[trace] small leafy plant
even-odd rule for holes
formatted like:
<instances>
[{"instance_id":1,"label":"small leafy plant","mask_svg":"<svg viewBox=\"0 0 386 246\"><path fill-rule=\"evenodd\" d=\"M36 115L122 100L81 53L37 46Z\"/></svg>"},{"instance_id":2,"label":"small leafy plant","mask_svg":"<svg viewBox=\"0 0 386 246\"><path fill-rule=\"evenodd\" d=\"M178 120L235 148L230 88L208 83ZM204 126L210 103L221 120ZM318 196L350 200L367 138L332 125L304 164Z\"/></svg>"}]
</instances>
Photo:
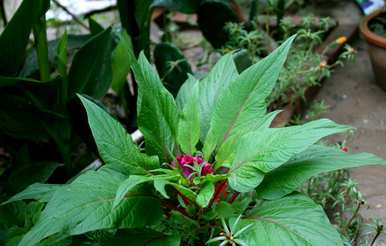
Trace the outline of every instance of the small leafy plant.
<instances>
[{"instance_id":1,"label":"small leafy plant","mask_svg":"<svg viewBox=\"0 0 386 246\"><path fill-rule=\"evenodd\" d=\"M85 97L78 95L87 112L88 121L104 165L99 170L82 173L71 182L63 185L35 184L8 200L5 204L22 200L34 200L46 204L35 224L19 241L18 246L34 245L47 240L62 238L85 241L96 240L104 245L315 245L344 245L341 236L330 223L322 208L305 195L296 191L309 178L323 172L371 164L386 165L386 161L369 153L353 154L344 152L337 148L318 144L319 140L329 135L349 131L351 127L337 124L327 119L312 121L303 125L280 128L269 128L278 111L267 113L267 98L273 90L294 38L292 36L269 56L239 74L230 54L223 56L208 75L200 82L191 75L181 88L175 100L163 85L158 75L142 53L137 61L131 53L131 66L138 84L138 126L144 137L144 150L134 144L130 136L121 125L100 107Z\"/></svg>"}]
</instances>

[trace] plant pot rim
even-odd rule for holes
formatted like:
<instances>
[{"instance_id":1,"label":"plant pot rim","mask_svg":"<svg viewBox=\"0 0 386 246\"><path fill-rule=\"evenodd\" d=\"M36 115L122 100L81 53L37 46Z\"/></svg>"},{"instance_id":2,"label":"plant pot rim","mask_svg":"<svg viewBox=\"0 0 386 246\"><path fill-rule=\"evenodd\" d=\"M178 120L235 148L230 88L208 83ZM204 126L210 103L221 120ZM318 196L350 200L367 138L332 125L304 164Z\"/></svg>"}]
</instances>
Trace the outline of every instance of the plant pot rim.
<instances>
[{"instance_id":1,"label":"plant pot rim","mask_svg":"<svg viewBox=\"0 0 386 246\"><path fill-rule=\"evenodd\" d=\"M369 21L383 13L386 13L386 7L383 8L365 17L361 20L360 27L361 32L367 41L368 42L374 45L384 48L386 48L386 38L379 35L369 29L368 25Z\"/></svg>"}]
</instances>

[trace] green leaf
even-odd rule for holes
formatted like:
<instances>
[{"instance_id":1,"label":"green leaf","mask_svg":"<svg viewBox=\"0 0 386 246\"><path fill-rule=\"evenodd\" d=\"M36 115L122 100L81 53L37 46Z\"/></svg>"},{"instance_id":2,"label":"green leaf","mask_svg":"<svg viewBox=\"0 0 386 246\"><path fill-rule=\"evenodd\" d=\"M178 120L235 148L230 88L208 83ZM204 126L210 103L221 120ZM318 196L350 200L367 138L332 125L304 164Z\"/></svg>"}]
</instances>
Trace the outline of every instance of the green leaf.
<instances>
[{"instance_id":1,"label":"green leaf","mask_svg":"<svg viewBox=\"0 0 386 246\"><path fill-rule=\"evenodd\" d=\"M42 183L46 182L48 179L58 167L63 166L63 164L55 162L37 162L29 161L25 163L18 163L18 166L13 170L6 183L5 187L8 192L14 193L19 192L27 187L32 184L37 182Z\"/></svg>"},{"instance_id":2,"label":"green leaf","mask_svg":"<svg viewBox=\"0 0 386 246\"><path fill-rule=\"evenodd\" d=\"M220 58L220 59L215 65L205 78L199 83L200 87L200 93L201 131L201 140L204 141L207 135L214 110L218 100L219 96L227 89L231 82L235 80L239 76L231 54L229 54Z\"/></svg>"},{"instance_id":3,"label":"green leaf","mask_svg":"<svg viewBox=\"0 0 386 246\"><path fill-rule=\"evenodd\" d=\"M271 128L263 129L247 134L241 138L238 144L233 162L231 166L229 183L232 188L238 191L243 192L251 191L262 181L263 173L267 173L277 168L289 160L295 155L300 153L322 138L334 134L344 132L352 128L338 124L326 119L319 120L310 122L301 126L297 126L281 128Z\"/></svg>"},{"instance_id":4,"label":"green leaf","mask_svg":"<svg viewBox=\"0 0 386 246\"><path fill-rule=\"evenodd\" d=\"M138 86L138 97L137 101L138 119L138 125L140 130L143 134L145 139L147 153L153 155L158 155L161 161L169 161L174 159L174 149L176 148L176 144L178 117L178 111L173 97L166 89L163 85L158 75L154 69L149 63L143 53L141 53L138 63L132 66Z\"/></svg>"},{"instance_id":5,"label":"green leaf","mask_svg":"<svg viewBox=\"0 0 386 246\"><path fill-rule=\"evenodd\" d=\"M256 207L244 220L243 218L241 227L247 224L253 224L252 228L241 235L248 245L280 246L284 245L288 246L307 245L318 245L329 246L344 245L339 234L336 230L330 223L322 208L314 203L310 198L300 194L295 194L278 200L261 202Z\"/></svg>"},{"instance_id":6,"label":"green leaf","mask_svg":"<svg viewBox=\"0 0 386 246\"><path fill-rule=\"evenodd\" d=\"M154 62L162 81L167 89L175 96L179 90L181 86L186 80L188 78L188 74L192 73L191 67L183 53L173 44L169 43L158 43L154 49Z\"/></svg>"},{"instance_id":7,"label":"green leaf","mask_svg":"<svg viewBox=\"0 0 386 246\"><path fill-rule=\"evenodd\" d=\"M123 201L114 209L112 208L117 188L128 177L110 169L103 168L97 171L89 171L79 177L72 183L64 186L56 191L44 210L35 226L25 235L19 245L24 246L34 245L53 234L60 233L64 235L79 235L91 231L116 228L143 228L159 222L162 214L160 204L158 199L144 189L139 189L131 192L125 196Z\"/></svg>"},{"instance_id":8,"label":"green leaf","mask_svg":"<svg viewBox=\"0 0 386 246\"><path fill-rule=\"evenodd\" d=\"M36 200L42 202L48 202L51 198L56 190L63 186L62 185L48 184L35 183L27 187L26 189L10 198L5 202L0 205L4 205L13 202L23 200Z\"/></svg>"},{"instance_id":9,"label":"green leaf","mask_svg":"<svg viewBox=\"0 0 386 246\"><path fill-rule=\"evenodd\" d=\"M154 187L164 198L169 199L170 197L168 196L166 191L165 188L166 185L170 183L166 180L162 179L156 179L158 180L154 180Z\"/></svg>"},{"instance_id":10,"label":"green leaf","mask_svg":"<svg viewBox=\"0 0 386 246\"><path fill-rule=\"evenodd\" d=\"M176 102L178 109L182 112L187 102L191 100L192 94L191 92L195 90L193 89L199 82L194 76L189 74L187 79L183 84L180 89L176 97Z\"/></svg>"},{"instance_id":11,"label":"green leaf","mask_svg":"<svg viewBox=\"0 0 386 246\"><path fill-rule=\"evenodd\" d=\"M216 154L216 158L217 168L221 166L230 167L231 163L234 158L235 153L234 149L240 139L241 138L237 135L232 135L234 136L229 137L221 146ZM275 118L281 111L277 110L269 113L265 115L262 119L257 122L256 123L256 131L260 131L258 130L263 129L269 128L272 122Z\"/></svg>"},{"instance_id":12,"label":"green leaf","mask_svg":"<svg viewBox=\"0 0 386 246\"><path fill-rule=\"evenodd\" d=\"M238 12L237 8L238 8L236 1L224 0L201 0L199 7L197 11L197 22L202 33L205 38L210 42L212 46L216 49L223 47L229 39L229 33L225 29L225 24L230 23L241 22L240 18L237 13Z\"/></svg>"},{"instance_id":13,"label":"green leaf","mask_svg":"<svg viewBox=\"0 0 386 246\"><path fill-rule=\"evenodd\" d=\"M197 195L195 192L188 188L184 186L174 183L168 183L172 186L183 195L191 201L196 201Z\"/></svg>"},{"instance_id":14,"label":"green leaf","mask_svg":"<svg viewBox=\"0 0 386 246\"><path fill-rule=\"evenodd\" d=\"M63 81L62 80L61 97L61 105L65 105L68 99L68 79L67 68L68 56L67 52L68 42L68 36L66 31L60 40L57 47L57 68L60 75Z\"/></svg>"},{"instance_id":15,"label":"green leaf","mask_svg":"<svg viewBox=\"0 0 386 246\"><path fill-rule=\"evenodd\" d=\"M278 199L292 192L310 178L324 172L328 172L346 168L358 167L368 165L386 165L386 161L372 154L366 153L352 154L346 153L334 147L330 147L319 145L313 145L305 151L297 155L285 164L266 175L262 183L256 188L257 194L260 198L272 200L273 199Z\"/></svg>"},{"instance_id":16,"label":"green leaf","mask_svg":"<svg viewBox=\"0 0 386 246\"><path fill-rule=\"evenodd\" d=\"M193 14L197 11L200 1L198 0L154 0L152 6L153 7L157 7L166 8L166 9L171 11L175 11L187 14Z\"/></svg>"},{"instance_id":17,"label":"green leaf","mask_svg":"<svg viewBox=\"0 0 386 246\"><path fill-rule=\"evenodd\" d=\"M0 75L15 76L18 72L22 66L25 58L26 48L33 25L36 24L49 8L50 4L50 0L24 0L14 15L1 34L0 39Z\"/></svg>"},{"instance_id":18,"label":"green leaf","mask_svg":"<svg viewBox=\"0 0 386 246\"><path fill-rule=\"evenodd\" d=\"M91 18L88 18L89 27L92 35L95 35L99 33L104 31L104 29L102 25L97 22L94 18L90 17Z\"/></svg>"},{"instance_id":19,"label":"green leaf","mask_svg":"<svg viewBox=\"0 0 386 246\"><path fill-rule=\"evenodd\" d=\"M154 169L160 167L156 157L150 157L140 152L139 148L134 143L131 137L122 125L101 108L84 97L79 96L87 112L88 120L91 130L98 148L98 152L106 164L112 166L117 166L121 168L124 168L127 173L136 174L146 174L148 170Z\"/></svg>"},{"instance_id":20,"label":"green leaf","mask_svg":"<svg viewBox=\"0 0 386 246\"><path fill-rule=\"evenodd\" d=\"M134 52L136 56L141 52L139 51L144 51L147 57L151 53L149 52L150 42L150 23L152 11L150 6L154 0L134 0L130 1L124 0L118 0L117 5L120 16L122 26L127 32L132 39L133 43Z\"/></svg>"},{"instance_id":21,"label":"green leaf","mask_svg":"<svg viewBox=\"0 0 386 246\"><path fill-rule=\"evenodd\" d=\"M126 195L128 193L138 185L152 180L152 177L143 176L135 175L131 175L119 185L113 204L113 209L115 209L122 201Z\"/></svg>"},{"instance_id":22,"label":"green leaf","mask_svg":"<svg viewBox=\"0 0 386 246\"><path fill-rule=\"evenodd\" d=\"M119 230L112 239L108 239L103 245L112 246L120 245L131 246L145 245L148 246L180 246L180 235L166 235L159 232L148 229L146 230Z\"/></svg>"},{"instance_id":23,"label":"green leaf","mask_svg":"<svg viewBox=\"0 0 386 246\"><path fill-rule=\"evenodd\" d=\"M291 37L272 53L267 57L244 71L237 79L232 81L228 87L220 95L214 109L213 116L210 122L210 128L204 146L204 155L207 160L211 155L216 146L221 147L222 143L226 141L230 136L235 135L241 136L243 134L252 131L256 128L256 124L266 113L266 99L270 94L275 85L277 79L282 68L292 43L295 37Z\"/></svg>"},{"instance_id":24,"label":"green leaf","mask_svg":"<svg viewBox=\"0 0 386 246\"><path fill-rule=\"evenodd\" d=\"M97 98L103 97L110 86L112 77L111 54L113 47L113 43L111 35L111 28L109 28L104 31L94 36L75 54L69 73L69 97L73 96L77 93L83 93L91 96Z\"/></svg>"},{"instance_id":25,"label":"green leaf","mask_svg":"<svg viewBox=\"0 0 386 246\"><path fill-rule=\"evenodd\" d=\"M200 207L204 208L208 206L210 201L212 198L215 191L215 187L213 183L211 182L206 182L201 188L201 189L198 195L197 194L196 202Z\"/></svg>"},{"instance_id":26,"label":"green leaf","mask_svg":"<svg viewBox=\"0 0 386 246\"><path fill-rule=\"evenodd\" d=\"M120 39L117 45L112 54L112 86L113 90L120 94L124 86L127 81L127 77L130 72L131 61L132 63L130 52L132 52L132 47L131 40L126 31L123 31L120 36Z\"/></svg>"},{"instance_id":27,"label":"green leaf","mask_svg":"<svg viewBox=\"0 0 386 246\"><path fill-rule=\"evenodd\" d=\"M196 150L196 144L198 143L200 136L200 114L199 103L200 99L198 83L190 90L191 95L184 107L180 120L178 124L178 131L177 140L183 152L189 154L193 154Z\"/></svg>"}]
</instances>

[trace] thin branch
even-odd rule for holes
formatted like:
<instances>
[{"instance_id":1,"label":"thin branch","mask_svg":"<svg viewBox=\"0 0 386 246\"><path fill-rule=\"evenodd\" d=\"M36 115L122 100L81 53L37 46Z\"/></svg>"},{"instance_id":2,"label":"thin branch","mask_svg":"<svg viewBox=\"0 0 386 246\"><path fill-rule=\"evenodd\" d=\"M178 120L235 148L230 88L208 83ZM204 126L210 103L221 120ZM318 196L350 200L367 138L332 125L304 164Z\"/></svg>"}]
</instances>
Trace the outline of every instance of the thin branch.
<instances>
[{"instance_id":1,"label":"thin branch","mask_svg":"<svg viewBox=\"0 0 386 246\"><path fill-rule=\"evenodd\" d=\"M73 18L73 20L83 27L87 30L89 30L89 27L83 23L81 19L80 19L74 14L66 7L60 3L56 0L52 0L55 4L69 15Z\"/></svg>"}]
</instances>

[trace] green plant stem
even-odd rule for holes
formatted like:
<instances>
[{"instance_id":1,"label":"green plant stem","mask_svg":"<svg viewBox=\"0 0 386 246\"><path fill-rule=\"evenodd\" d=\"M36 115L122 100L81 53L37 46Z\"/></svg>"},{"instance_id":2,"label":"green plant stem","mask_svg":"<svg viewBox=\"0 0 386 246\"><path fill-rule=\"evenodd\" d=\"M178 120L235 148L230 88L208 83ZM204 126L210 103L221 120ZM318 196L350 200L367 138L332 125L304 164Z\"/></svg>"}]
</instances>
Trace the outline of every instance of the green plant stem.
<instances>
[{"instance_id":1,"label":"green plant stem","mask_svg":"<svg viewBox=\"0 0 386 246\"><path fill-rule=\"evenodd\" d=\"M252 0L251 5L249 16L249 21L254 21L255 19L257 14L258 0Z\"/></svg>"},{"instance_id":2,"label":"green plant stem","mask_svg":"<svg viewBox=\"0 0 386 246\"><path fill-rule=\"evenodd\" d=\"M46 15L42 16L38 23L33 27L33 31L35 42L38 60L40 72L40 80L45 81L49 80L50 78L49 70L48 51L47 35L46 30L46 23L45 16Z\"/></svg>"},{"instance_id":3,"label":"green plant stem","mask_svg":"<svg viewBox=\"0 0 386 246\"><path fill-rule=\"evenodd\" d=\"M5 0L0 0L0 7L1 15L4 26L5 27L8 23L5 10L4 1Z\"/></svg>"}]
</instances>

